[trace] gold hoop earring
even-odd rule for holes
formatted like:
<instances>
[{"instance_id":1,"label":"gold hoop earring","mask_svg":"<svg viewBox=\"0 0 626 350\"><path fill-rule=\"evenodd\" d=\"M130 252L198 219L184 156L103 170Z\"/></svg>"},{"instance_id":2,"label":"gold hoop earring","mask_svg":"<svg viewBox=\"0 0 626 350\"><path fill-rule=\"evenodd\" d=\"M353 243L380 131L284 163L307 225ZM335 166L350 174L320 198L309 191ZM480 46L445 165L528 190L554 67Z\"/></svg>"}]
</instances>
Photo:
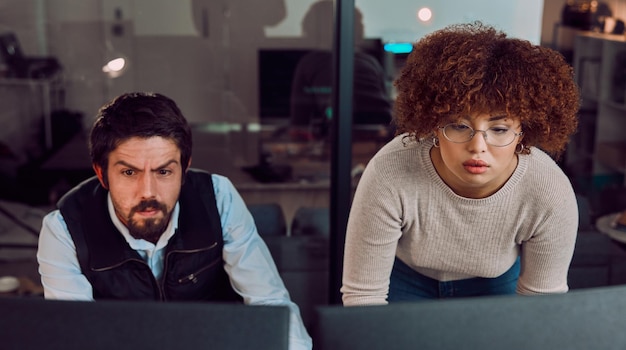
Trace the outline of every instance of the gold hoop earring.
<instances>
[{"instance_id":1,"label":"gold hoop earring","mask_svg":"<svg viewBox=\"0 0 626 350\"><path fill-rule=\"evenodd\" d=\"M515 151L516 154L522 154L523 150L524 152L525 147L522 143L518 143L516 146Z\"/></svg>"},{"instance_id":2,"label":"gold hoop earring","mask_svg":"<svg viewBox=\"0 0 626 350\"><path fill-rule=\"evenodd\" d=\"M439 148L440 144L439 146L439 141L438 137L433 137L432 142L433 142L433 146L436 148Z\"/></svg>"}]
</instances>

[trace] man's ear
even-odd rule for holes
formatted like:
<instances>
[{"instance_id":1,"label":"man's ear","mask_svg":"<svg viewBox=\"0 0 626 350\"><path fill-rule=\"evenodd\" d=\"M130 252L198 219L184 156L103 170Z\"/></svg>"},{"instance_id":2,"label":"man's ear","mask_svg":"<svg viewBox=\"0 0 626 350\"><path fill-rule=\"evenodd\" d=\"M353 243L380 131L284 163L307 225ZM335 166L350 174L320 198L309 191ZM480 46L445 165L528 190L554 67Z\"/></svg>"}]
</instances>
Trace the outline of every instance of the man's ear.
<instances>
[{"instance_id":1,"label":"man's ear","mask_svg":"<svg viewBox=\"0 0 626 350\"><path fill-rule=\"evenodd\" d=\"M93 164L92 166L94 171L100 182L102 186L106 189L108 189L108 187L105 182L103 174L103 170L99 165Z\"/></svg>"},{"instance_id":2,"label":"man's ear","mask_svg":"<svg viewBox=\"0 0 626 350\"><path fill-rule=\"evenodd\" d=\"M183 174L182 175L181 181L181 185L185 183L185 180L187 172L188 172L191 165L191 156L190 158Z\"/></svg>"}]
</instances>

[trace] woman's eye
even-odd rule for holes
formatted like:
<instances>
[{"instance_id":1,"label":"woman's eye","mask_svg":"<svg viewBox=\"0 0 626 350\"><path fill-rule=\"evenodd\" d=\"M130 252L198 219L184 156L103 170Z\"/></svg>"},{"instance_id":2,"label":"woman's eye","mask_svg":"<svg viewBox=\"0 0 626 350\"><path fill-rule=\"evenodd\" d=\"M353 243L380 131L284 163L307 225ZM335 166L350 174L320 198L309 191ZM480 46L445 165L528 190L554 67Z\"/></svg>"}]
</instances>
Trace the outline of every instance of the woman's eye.
<instances>
[{"instance_id":1,"label":"woman's eye","mask_svg":"<svg viewBox=\"0 0 626 350\"><path fill-rule=\"evenodd\" d=\"M456 131L463 131L470 130L470 127L466 125L462 124L451 124L451 128L452 128Z\"/></svg>"},{"instance_id":2,"label":"woman's eye","mask_svg":"<svg viewBox=\"0 0 626 350\"><path fill-rule=\"evenodd\" d=\"M503 127L493 127L489 129L496 134L504 134L508 132L509 130L509 128Z\"/></svg>"}]
</instances>

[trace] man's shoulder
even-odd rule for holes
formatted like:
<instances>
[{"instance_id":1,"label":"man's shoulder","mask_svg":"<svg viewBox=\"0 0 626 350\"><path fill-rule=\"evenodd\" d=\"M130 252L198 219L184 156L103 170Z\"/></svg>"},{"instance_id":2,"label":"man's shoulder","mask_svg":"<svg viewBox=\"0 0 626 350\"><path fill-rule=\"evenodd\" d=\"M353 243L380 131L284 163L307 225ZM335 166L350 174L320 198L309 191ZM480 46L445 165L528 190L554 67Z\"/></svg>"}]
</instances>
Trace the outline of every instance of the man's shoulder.
<instances>
[{"instance_id":1,"label":"man's shoulder","mask_svg":"<svg viewBox=\"0 0 626 350\"><path fill-rule=\"evenodd\" d=\"M229 181L226 176L210 172L202 169L194 168L188 168L186 175L186 179L190 179L200 183L204 183L217 182L217 183L225 181Z\"/></svg>"},{"instance_id":2,"label":"man's shoulder","mask_svg":"<svg viewBox=\"0 0 626 350\"><path fill-rule=\"evenodd\" d=\"M197 190L211 189L215 192L219 192L219 189L232 186L232 184L228 177L219 174L211 173L207 171L200 169L194 168L190 168L187 172L185 182L185 184Z\"/></svg>"},{"instance_id":3,"label":"man's shoulder","mask_svg":"<svg viewBox=\"0 0 626 350\"><path fill-rule=\"evenodd\" d=\"M186 177L189 178L193 178L191 179L202 181L202 180L209 181L211 180L211 173L207 171L200 169L194 168L190 168L187 170Z\"/></svg>"},{"instance_id":4,"label":"man's shoulder","mask_svg":"<svg viewBox=\"0 0 626 350\"><path fill-rule=\"evenodd\" d=\"M96 194L99 188L101 188L100 182L96 176L93 176L81 182L75 186L62 196L57 203L57 208L61 208L62 206L67 205L71 203L79 202L79 206L83 198L87 196L91 196Z\"/></svg>"}]
</instances>

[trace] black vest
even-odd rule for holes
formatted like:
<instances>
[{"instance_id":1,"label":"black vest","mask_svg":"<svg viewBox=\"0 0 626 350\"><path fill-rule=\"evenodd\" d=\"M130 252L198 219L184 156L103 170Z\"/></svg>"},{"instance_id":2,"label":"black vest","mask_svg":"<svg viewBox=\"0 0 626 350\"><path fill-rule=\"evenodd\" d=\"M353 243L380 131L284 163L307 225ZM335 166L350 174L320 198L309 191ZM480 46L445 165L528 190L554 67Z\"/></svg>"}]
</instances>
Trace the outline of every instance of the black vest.
<instances>
[{"instance_id":1,"label":"black vest","mask_svg":"<svg viewBox=\"0 0 626 350\"><path fill-rule=\"evenodd\" d=\"M219 213L216 206L214 190L210 174L195 170L188 170L179 198L180 210L178 228L166 247L162 277L157 281L150 269L137 252L131 248L112 222L107 207L107 190L101 186L96 177L90 178L77 186L60 199L58 205L76 247L77 256L83 273L92 285L94 299L125 299L232 301L242 301L233 290L223 266L224 262L222 258L223 239Z\"/></svg>"}]
</instances>

